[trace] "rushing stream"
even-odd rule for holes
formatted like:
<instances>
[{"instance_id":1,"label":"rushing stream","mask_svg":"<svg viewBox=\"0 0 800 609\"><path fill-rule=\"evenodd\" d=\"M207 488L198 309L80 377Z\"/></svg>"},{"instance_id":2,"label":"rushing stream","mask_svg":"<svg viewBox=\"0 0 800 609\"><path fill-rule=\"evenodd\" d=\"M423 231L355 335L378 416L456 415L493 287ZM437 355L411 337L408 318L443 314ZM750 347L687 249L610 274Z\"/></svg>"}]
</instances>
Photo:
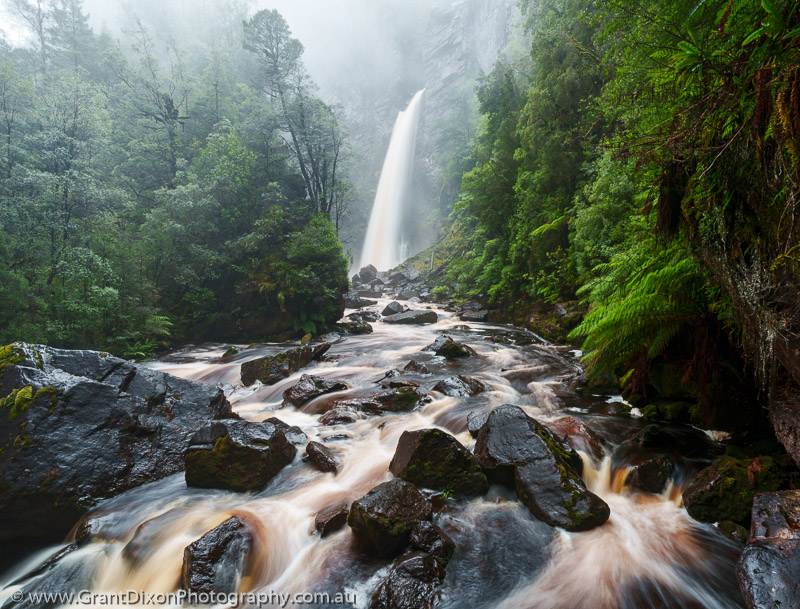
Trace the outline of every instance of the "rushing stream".
<instances>
[{"instance_id":1,"label":"rushing stream","mask_svg":"<svg viewBox=\"0 0 800 609\"><path fill-rule=\"evenodd\" d=\"M276 416L335 450L341 465L338 474L323 474L302 462L300 454L259 494L247 494L187 488L180 474L136 488L98 506L93 513L103 525L92 542L62 558L50 574L60 573L64 582L81 581L96 592L128 590L168 593L178 589L184 548L234 513L256 525L260 538L256 546L258 568L240 586L240 591L257 590L287 594L322 591L355 595L357 607L367 607L371 591L385 574L391 561L370 559L355 545L348 527L323 539L314 531L314 514L329 506L354 500L390 477L388 466L402 431L437 426L450 432L469 448L475 443L467 429L467 413L515 403L545 424L570 414L582 421L604 441L599 450L582 452L586 485L611 505L611 519L598 529L570 534L536 521L510 490L493 486L485 497L471 500L448 498L434 520L456 541L457 549L448 569L438 606L446 608L561 609L731 608L742 606L734 573L737 548L712 527L692 521L680 505L680 483L705 459L703 444L691 454L672 455L679 463L676 477L661 496L633 491L626 487L627 464L612 455L614 448L645 425L641 419L616 416L619 399L611 396L582 396L575 392L581 371L575 351L543 343L532 334L507 326L461 322L440 311L440 322L425 327L374 323L373 334L342 337L322 361L275 385L244 388L239 385L240 362L279 350L287 345L265 345L246 350L222 364L223 346L189 348L151 365L172 374L206 383L227 385L235 411L253 422ZM314 410L331 395L319 397L300 410L281 406L281 394L305 372L337 379L353 388L334 397L375 391L377 382L389 368L402 368L412 359L429 366L431 375L409 375L427 391L442 377L463 373L483 381L491 390L471 398L453 398L431 393L433 400L413 412L366 417L350 425L321 426ZM419 351L444 331L474 348L479 356L454 363ZM20 587L12 583L59 549L51 548L25 560L4 577L1 603Z\"/></svg>"}]
</instances>

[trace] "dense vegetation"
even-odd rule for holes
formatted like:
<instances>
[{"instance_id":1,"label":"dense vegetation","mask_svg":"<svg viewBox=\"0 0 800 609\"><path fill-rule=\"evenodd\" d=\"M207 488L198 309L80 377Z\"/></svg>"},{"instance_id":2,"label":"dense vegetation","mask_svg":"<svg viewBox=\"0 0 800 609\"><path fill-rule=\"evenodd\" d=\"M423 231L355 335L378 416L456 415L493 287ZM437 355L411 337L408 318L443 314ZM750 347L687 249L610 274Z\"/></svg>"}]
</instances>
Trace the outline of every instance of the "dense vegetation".
<instances>
[{"instance_id":1,"label":"dense vegetation","mask_svg":"<svg viewBox=\"0 0 800 609\"><path fill-rule=\"evenodd\" d=\"M349 190L342 171L346 153L334 110L317 98L302 63L303 48L276 11L261 11L247 20L240 4L231 3L223 20L209 14L207 29L184 41L154 38L141 20L119 40L91 31L80 0L14 0L11 5L29 26L30 47L0 45L0 343L22 340L67 347L103 348L131 356L147 354L163 341L242 339L248 342L287 332L317 330L341 316L348 266L334 227L342 217Z\"/></svg>"},{"instance_id":2,"label":"dense vegetation","mask_svg":"<svg viewBox=\"0 0 800 609\"><path fill-rule=\"evenodd\" d=\"M572 340L584 342L589 373L599 382L622 382L634 403L647 406L650 414L717 424L722 402L730 416L738 404L745 413L737 423L746 425L755 411L755 386L747 379L757 376L766 390L799 368L791 347L797 340L800 277L798 196L800 127L800 12L794 0L668 0L663 2L623 1L544 0L524 3L533 43L529 62L500 60L477 91L485 123L471 155L471 169L464 174L447 241L443 286L455 286L461 298L481 296L518 319L531 311L570 311L580 303L589 314L574 328L578 316L561 315Z\"/></svg>"}]
</instances>

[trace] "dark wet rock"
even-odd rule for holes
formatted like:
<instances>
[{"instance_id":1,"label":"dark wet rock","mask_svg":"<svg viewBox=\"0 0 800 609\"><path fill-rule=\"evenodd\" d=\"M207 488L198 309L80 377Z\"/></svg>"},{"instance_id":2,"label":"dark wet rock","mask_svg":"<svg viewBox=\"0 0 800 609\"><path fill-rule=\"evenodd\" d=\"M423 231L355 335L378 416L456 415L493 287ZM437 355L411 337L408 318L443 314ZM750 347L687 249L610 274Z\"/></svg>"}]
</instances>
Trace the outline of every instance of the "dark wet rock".
<instances>
[{"instance_id":1,"label":"dark wet rock","mask_svg":"<svg viewBox=\"0 0 800 609\"><path fill-rule=\"evenodd\" d=\"M697 520L707 522L732 521L748 527L753 499L757 493L777 490L783 482L782 473L776 460L768 456L741 460L726 456L715 460L712 464L699 472L683 490L683 500L688 513Z\"/></svg>"},{"instance_id":2,"label":"dark wet rock","mask_svg":"<svg viewBox=\"0 0 800 609\"><path fill-rule=\"evenodd\" d=\"M717 527L720 532L738 545L743 546L747 543L749 533L747 529L741 525L730 521L724 521L717 524Z\"/></svg>"},{"instance_id":3,"label":"dark wet rock","mask_svg":"<svg viewBox=\"0 0 800 609\"><path fill-rule=\"evenodd\" d=\"M183 453L194 430L216 419L235 417L221 389L175 377L99 352L61 350L39 345L16 345L0 348L0 453L0 508L4 524L0 533L0 555L0 567L41 545L61 541L81 516L98 502L133 487L177 473L183 470Z\"/></svg>"},{"instance_id":4,"label":"dark wet rock","mask_svg":"<svg viewBox=\"0 0 800 609\"><path fill-rule=\"evenodd\" d=\"M403 373L398 369L391 369L386 371L382 377L375 383L381 384L385 381L396 378L401 377Z\"/></svg>"},{"instance_id":5,"label":"dark wet rock","mask_svg":"<svg viewBox=\"0 0 800 609\"><path fill-rule=\"evenodd\" d=\"M800 490L761 493L755 497L752 509L752 526L749 540L740 557L737 567L739 585L747 607L751 609L800 607L800 501Z\"/></svg>"},{"instance_id":6,"label":"dark wet rock","mask_svg":"<svg viewBox=\"0 0 800 609\"><path fill-rule=\"evenodd\" d=\"M183 589L197 593L217 593L226 594L236 592L241 578L247 570L247 564L254 541L253 535L248 526L237 517L233 516L185 548L181 573L181 585Z\"/></svg>"},{"instance_id":7,"label":"dark wet rock","mask_svg":"<svg viewBox=\"0 0 800 609\"><path fill-rule=\"evenodd\" d=\"M413 431L405 431L401 436L389 468L394 475L422 487L440 491L449 491L461 495L482 495L489 489L486 477L470 452L451 435L438 429L424 429Z\"/></svg>"},{"instance_id":8,"label":"dark wet rock","mask_svg":"<svg viewBox=\"0 0 800 609\"><path fill-rule=\"evenodd\" d=\"M649 455L634 465L630 467L628 475L625 482L626 486L646 492L657 494L661 493L665 488L670 479L674 476L675 469L673 463L666 457L658 455Z\"/></svg>"},{"instance_id":9,"label":"dark wet rock","mask_svg":"<svg viewBox=\"0 0 800 609\"><path fill-rule=\"evenodd\" d=\"M427 521L421 521L416 524L412 530L410 536L410 542L413 547L421 551L428 553L436 559L442 566L446 566L452 557L455 550L455 542L441 528Z\"/></svg>"},{"instance_id":10,"label":"dark wet rock","mask_svg":"<svg viewBox=\"0 0 800 609\"><path fill-rule=\"evenodd\" d=\"M377 588L370 599L369 609L430 609L435 606L438 595L438 590L445 578L445 570L430 554L423 552L412 552L400 557L391 570L386 578Z\"/></svg>"},{"instance_id":11,"label":"dark wet rock","mask_svg":"<svg viewBox=\"0 0 800 609\"><path fill-rule=\"evenodd\" d=\"M490 411L473 411L468 414L467 421L468 431L473 438L477 437L481 427L483 426L487 419Z\"/></svg>"},{"instance_id":12,"label":"dark wet rock","mask_svg":"<svg viewBox=\"0 0 800 609\"><path fill-rule=\"evenodd\" d=\"M470 397L478 394L487 391L487 386L479 380L467 376L459 375L445 378L439 381L432 389L450 397Z\"/></svg>"},{"instance_id":13,"label":"dark wet rock","mask_svg":"<svg viewBox=\"0 0 800 609\"><path fill-rule=\"evenodd\" d=\"M357 414L351 410L345 408L337 407L330 410L319 419L319 423L326 426L341 425L346 425L356 422L359 418Z\"/></svg>"},{"instance_id":14,"label":"dark wet rock","mask_svg":"<svg viewBox=\"0 0 800 609\"><path fill-rule=\"evenodd\" d=\"M530 417L519 406L503 405L489 412L477 436L474 454L477 461L497 481L514 488L514 468L519 465L543 461L557 460L579 473L582 471L582 462L579 456L569 445L558 438L548 429Z\"/></svg>"},{"instance_id":15,"label":"dark wet rock","mask_svg":"<svg viewBox=\"0 0 800 609\"><path fill-rule=\"evenodd\" d=\"M553 435L551 431L528 416L517 406L505 405L490 412L476 439L475 458L497 482L509 485L511 476L519 498L537 518L549 524L573 531L585 530L598 526L607 520L610 513L608 505L601 499L587 490L579 474L582 463L577 454L570 446Z\"/></svg>"},{"instance_id":16,"label":"dark wet rock","mask_svg":"<svg viewBox=\"0 0 800 609\"><path fill-rule=\"evenodd\" d=\"M300 379L299 382L290 388L283 392L282 396L285 403L291 404L299 408L315 398L325 394L345 390L349 388L346 384L333 380L318 376L303 374Z\"/></svg>"},{"instance_id":17,"label":"dark wet rock","mask_svg":"<svg viewBox=\"0 0 800 609\"><path fill-rule=\"evenodd\" d=\"M406 309L403 305L396 301L392 301L382 310L382 315L386 317L401 313Z\"/></svg>"},{"instance_id":18,"label":"dark wet rock","mask_svg":"<svg viewBox=\"0 0 800 609\"><path fill-rule=\"evenodd\" d=\"M337 323L335 326L336 330L341 333L355 335L363 335L373 333L373 328L367 321L361 321L355 322Z\"/></svg>"},{"instance_id":19,"label":"dark wet rock","mask_svg":"<svg viewBox=\"0 0 800 609\"><path fill-rule=\"evenodd\" d=\"M317 442L311 441L306 447L306 452L303 460L309 462L320 471L327 473L337 473L339 464L332 450L329 448Z\"/></svg>"},{"instance_id":20,"label":"dark wet rock","mask_svg":"<svg viewBox=\"0 0 800 609\"><path fill-rule=\"evenodd\" d=\"M382 290L376 289L371 289L367 290L361 289L356 292L360 298L372 299L381 298L383 294ZM377 304L377 301L370 300L370 306Z\"/></svg>"},{"instance_id":21,"label":"dark wet rock","mask_svg":"<svg viewBox=\"0 0 800 609\"><path fill-rule=\"evenodd\" d=\"M419 292L414 289L403 289L398 295L399 300L409 300L413 298L419 298Z\"/></svg>"},{"instance_id":22,"label":"dark wet rock","mask_svg":"<svg viewBox=\"0 0 800 609\"><path fill-rule=\"evenodd\" d=\"M9 586L17 586L32 578L36 578L46 573L54 568L59 562L62 559L76 550L80 547L80 543L75 542L57 550L37 566L31 570L7 584ZM3 607L7 607L4 603Z\"/></svg>"},{"instance_id":23,"label":"dark wet rock","mask_svg":"<svg viewBox=\"0 0 800 609\"><path fill-rule=\"evenodd\" d=\"M413 360L411 360L403 369L404 372L425 375L431 374L428 367Z\"/></svg>"},{"instance_id":24,"label":"dark wet rock","mask_svg":"<svg viewBox=\"0 0 800 609\"><path fill-rule=\"evenodd\" d=\"M316 360L320 360L331 347L331 343L322 343L318 345L304 345L286 350L274 355L261 357L241 364L241 380L246 387L258 380L267 385L274 384L287 377Z\"/></svg>"},{"instance_id":25,"label":"dark wet rock","mask_svg":"<svg viewBox=\"0 0 800 609\"><path fill-rule=\"evenodd\" d=\"M369 264L359 270L358 277L362 283L368 283L376 279L378 275L378 270L373 265Z\"/></svg>"},{"instance_id":26,"label":"dark wet rock","mask_svg":"<svg viewBox=\"0 0 800 609\"><path fill-rule=\"evenodd\" d=\"M423 351L436 353L434 355L442 356L448 359L454 359L464 357L475 356L476 352L470 347L462 343L457 342L447 335L442 335L435 340L432 344L424 348Z\"/></svg>"},{"instance_id":27,"label":"dark wet rock","mask_svg":"<svg viewBox=\"0 0 800 609\"><path fill-rule=\"evenodd\" d=\"M401 313L400 313L384 318L384 323L399 324L404 324L408 325L413 324L427 324L436 323L438 320L438 315L433 311L411 310Z\"/></svg>"},{"instance_id":28,"label":"dark wet rock","mask_svg":"<svg viewBox=\"0 0 800 609\"><path fill-rule=\"evenodd\" d=\"M432 513L432 505L413 484L399 479L395 479L381 484L371 490L363 497L352 504L348 517L348 524L358 538L365 542L380 556L393 556L408 544L410 532L418 521L430 520Z\"/></svg>"},{"instance_id":29,"label":"dark wet rock","mask_svg":"<svg viewBox=\"0 0 800 609\"><path fill-rule=\"evenodd\" d=\"M348 293L344 296L344 304L346 309L360 309L366 307L372 306L377 304L377 301L364 298L360 296L360 292L353 291Z\"/></svg>"},{"instance_id":30,"label":"dark wet rock","mask_svg":"<svg viewBox=\"0 0 800 609\"><path fill-rule=\"evenodd\" d=\"M283 421L275 417L270 417L263 422L270 423L276 426L277 429L283 432L289 442L296 446L304 445L307 441L307 437L300 427L296 426L297 425L290 426Z\"/></svg>"},{"instance_id":31,"label":"dark wet rock","mask_svg":"<svg viewBox=\"0 0 800 609\"><path fill-rule=\"evenodd\" d=\"M593 430L589 428L586 424L572 416L566 416L551 422L546 423L546 426L557 436L567 441L575 450L579 450L591 455L599 459L604 455L603 445L602 441Z\"/></svg>"},{"instance_id":32,"label":"dark wet rock","mask_svg":"<svg viewBox=\"0 0 800 609\"><path fill-rule=\"evenodd\" d=\"M413 410L419 403L429 399L414 387L405 385L389 389L377 394L361 397L338 400L333 403L333 408L347 408L371 414L380 414L384 412L407 412Z\"/></svg>"},{"instance_id":33,"label":"dark wet rock","mask_svg":"<svg viewBox=\"0 0 800 609\"><path fill-rule=\"evenodd\" d=\"M601 525L607 521L610 515L610 508L600 497L587 490L580 477L574 470L559 463L557 458L541 460L516 468L516 483L518 496L535 517L548 524L560 527L570 531L582 531L591 529Z\"/></svg>"},{"instance_id":34,"label":"dark wet rock","mask_svg":"<svg viewBox=\"0 0 800 609\"><path fill-rule=\"evenodd\" d=\"M484 309L474 311L465 311L459 315L459 319L466 322L484 322L488 321L488 310Z\"/></svg>"},{"instance_id":35,"label":"dark wet rock","mask_svg":"<svg viewBox=\"0 0 800 609\"><path fill-rule=\"evenodd\" d=\"M362 311L348 315L346 319L352 322L375 322L379 320L380 316L377 312L373 311Z\"/></svg>"},{"instance_id":36,"label":"dark wet rock","mask_svg":"<svg viewBox=\"0 0 800 609\"><path fill-rule=\"evenodd\" d=\"M326 508L315 515L315 528L320 534L322 538L340 530L346 525L349 510L345 504L341 504Z\"/></svg>"},{"instance_id":37,"label":"dark wet rock","mask_svg":"<svg viewBox=\"0 0 800 609\"><path fill-rule=\"evenodd\" d=\"M277 426L269 422L257 423L242 421L225 420L204 427L192 437L184 457L187 485L202 488L215 488L242 492L262 490L277 473L294 459L297 450Z\"/></svg>"}]
</instances>

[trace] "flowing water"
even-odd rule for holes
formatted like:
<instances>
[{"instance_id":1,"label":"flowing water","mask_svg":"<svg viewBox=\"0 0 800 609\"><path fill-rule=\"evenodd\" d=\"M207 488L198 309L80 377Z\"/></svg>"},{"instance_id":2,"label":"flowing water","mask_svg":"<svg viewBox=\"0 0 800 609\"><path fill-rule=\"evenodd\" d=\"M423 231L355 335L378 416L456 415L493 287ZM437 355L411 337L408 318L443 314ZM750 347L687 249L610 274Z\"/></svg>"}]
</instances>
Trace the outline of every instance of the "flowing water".
<instances>
[{"instance_id":1,"label":"flowing water","mask_svg":"<svg viewBox=\"0 0 800 609\"><path fill-rule=\"evenodd\" d=\"M401 229L403 219L402 210L408 207L405 200L409 197L415 148L417 128L424 89L415 94L405 111L399 113L394 126L388 150L385 157L361 255L361 267L371 264L384 271L395 267L407 257L407 252L404 252Z\"/></svg>"},{"instance_id":2,"label":"flowing water","mask_svg":"<svg viewBox=\"0 0 800 609\"><path fill-rule=\"evenodd\" d=\"M661 495L634 492L626 486L627 464L612 455L614 447L645 425L641 420L613 415L620 401L612 396L579 396L574 390L581 373L575 352L543 342L530 333L507 326L460 322L441 311L439 323L427 326L403 326L374 323L374 334L345 337L333 345L326 359L273 386L237 387L241 362L287 346L267 345L243 351L231 361L219 362L224 346L186 349L151 365L173 374L206 383L224 385L237 413L253 422L276 416L334 450L341 464L338 474L322 474L301 461L301 452L261 493L247 494L186 488L182 473L136 488L101 504L91 513L101 525L92 541L61 559L40 578L42 590L90 589L98 593L130 590L166 594L178 590L184 548L233 514L247 520L258 531L253 565L238 590L280 594L327 592L347 594L353 602L332 606L367 607L371 590L387 572L390 562L371 558L355 543L348 527L322 540L314 531L314 515L326 507L353 501L390 476L388 466L402 431L436 426L449 431L470 448L474 442L467 430L467 413L509 403L516 404L545 424L571 414L602 437L602 445L582 453L585 483L611 506L611 517L603 526L587 532L567 533L536 521L509 490L493 486L485 497L469 500L447 498L434 520L458 543L436 606L445 608L560 609L734 608L742 606L734 574L737 548L712 527L692 521L680 505L680 482L703 462L704 445L676 456L680 474ZM331 396L322 396L300 410L281 406L281 394L305 372L342 380L352 388L335 397L377 391L376 381L389 369L403 367L411 358L428 366L431 375L410 377L428 391L442 377L463 373L482 380L491 390L472 398L454 398L431 393L432 401L413 412L366 417L346 426L322 426L313 411ZM475 348L479 356L455 363L420 351L443 331ZM26 560L4 576L1 604L30 580L15 582L60 549L53 547Z\"/></svg>"}]
</instances>

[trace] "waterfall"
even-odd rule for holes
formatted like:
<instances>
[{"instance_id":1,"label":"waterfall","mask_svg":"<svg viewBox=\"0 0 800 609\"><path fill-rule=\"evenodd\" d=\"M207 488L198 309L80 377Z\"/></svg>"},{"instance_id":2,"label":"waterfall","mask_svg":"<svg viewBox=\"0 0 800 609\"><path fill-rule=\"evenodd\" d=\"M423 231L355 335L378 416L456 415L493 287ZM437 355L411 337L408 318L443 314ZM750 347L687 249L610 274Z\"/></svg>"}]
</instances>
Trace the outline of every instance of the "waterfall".
<instances>
[{"instance_id":1,"label":"waterfall","mask_svg":"<svg viewBox=\"0 0 800 609\"><path fill-rule=\"evenodd\" d=\"M401 251L402 240L400 230L403 217L403 209L410 192L417 126L424 89L416 93L405 110L399 113L393 129L389 146L384 161L361 256L361 267L371 264L383 271L391 269L404 260Z\"/></svg>"}]
</instances>

